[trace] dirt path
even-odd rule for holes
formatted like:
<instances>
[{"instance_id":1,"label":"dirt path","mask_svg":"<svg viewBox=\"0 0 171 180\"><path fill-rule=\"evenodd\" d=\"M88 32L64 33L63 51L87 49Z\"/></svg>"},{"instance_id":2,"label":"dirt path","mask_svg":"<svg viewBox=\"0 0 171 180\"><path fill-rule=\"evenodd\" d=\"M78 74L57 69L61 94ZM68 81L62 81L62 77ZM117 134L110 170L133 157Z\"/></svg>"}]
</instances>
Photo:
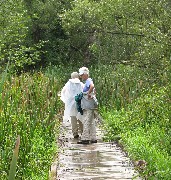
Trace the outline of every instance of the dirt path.
<instances>
[{"instance_id":1,"label":"dirt path","mask_svg":"<svg viewBox=\"0 0 171 180\"><path fill-rule=\"evenodd\" d=\"M115 179L119 180L123 180L134 179L139 180L141 179L138 175L129 159L126 155L116 144L108 143L102 141L102 134L100 130L101 129L97 129L97 137L98 143L86 145L77 144L77 140L73 138L71 131L71 127L70 125L66 127L61 126L61 135L59 139L61 146L58 159L52 166L53 178L50 179L57 180L115 180Z\"/></svg>"}]
</instances>

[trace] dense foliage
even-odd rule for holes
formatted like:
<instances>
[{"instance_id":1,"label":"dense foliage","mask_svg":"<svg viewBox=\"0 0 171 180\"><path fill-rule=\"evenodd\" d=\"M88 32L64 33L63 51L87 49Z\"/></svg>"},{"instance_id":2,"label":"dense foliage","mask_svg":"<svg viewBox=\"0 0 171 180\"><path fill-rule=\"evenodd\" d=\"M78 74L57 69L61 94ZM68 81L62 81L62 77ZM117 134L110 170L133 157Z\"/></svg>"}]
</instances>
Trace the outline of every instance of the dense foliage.
<instances>
[{"instance_id":1,"label":"dense foliage","mask_svg":"<svg viewBox=\"0 0 171 180\"><path fill-rule=\"evenodd\" d=\"M167 88L159 88L154 87L148 92L147 92L139 98L132 104L128 106L130 107L126 111L123 109L119 111L114 110L106 111L102 110L102 114L106 121L105 122L104 128L106 132L106 140L115 141L119 136L120 141L119 142L124 148L128 153L129 156L135 161L144 159L147 164L141 173L144 178L151 179L171 179L170 169L171 171L171 143L170 139L171 135L171 128L170 105L170 101Z\"/></svg>"},{"instance_id":2,"label":"dense foliage","mask_svg":"<svg viewBox=\"0 0 171 180\"><path fill-rule=\"evenodd\" d=\"M170 56L170 30L169 25L171 24L170 20L171 12L167 1L133 1L135 0L127 1L115 1L111 0L103 1L89 1L87 0L83 1L79 0L72 3L72 10L66 12L62 17L64 30L70 35L70 44L78 50L76 54L82 54L85 63L93 60L97 63L98 62L110 64L115 64L120 63L137 65L137 66L149 68L150 71L152 68L155 77L159 69L167 68L167 60Z\"/></svg>"},{"instance_id":3,"label":"dense foliage","mask_svg":"<svg viewBox=\"0 0 171 180\"><path fill-rule=\"evenodd\" d=\"M128 0L37 0L3 0L0 4L0 50L0 72L7 71L2 74L0 85L1 100L0 105L0 111L1 115L0 126L4 131L0 131L1 157L0 173L3 179L7 178L15 140L19 134L21 138L19 160L17 171L17 178L34 179L47 178L48 170L54 150L55 123L54 115L62 108L57 96L57 92L70 76L71 71L77 71L79 67L85 65L89 67L93 79L95 83L100 107L100 111L105 120L104 125L106 133L106 140L114 140L121 137L120 142L134 160L144 159L147 163L147 168L142 170L143 176L153 179L170 179L171 167L170 163L171 111L170 107L171 99L171 32L170 28L171 22L171 4L169 0L146 0L142 1ZM33 70L50 65L56 65L45 72L38 73ZM30 69L32 73L22 73Z\"/></svg>"},{"instance_id":4,"label":"dense foliage","mask_svg":"<svg viewBox=\"0 0 171 180\"><path fill-rule=\"evenodd\" d=\"M0 15L0 29L2 33L0 35L0 62L2 66L6 66L6 62L10 62L10 69L13 71L21 72L22 70L34 68L38 66L43 66L50 63L54 61L58 62L62 60L65 56L63 50L65 47L65 45L59 47L59 43L61 43L65 37L61 25L61 21L59 15L65 7L66 9L68 5L67 1L64 3L60 1L42 0L29 1L25 0L15 0L9 1L5 0L0 2L1 6Z\"/></svg>"},{"instance_id":5,"label":"dense foliage","mask_svg":"<svg viewBox=\"0 0 171 180\"><path fill-rule=\"evenodd\" d=\"M151 83L148 74L140 69L135 69L129 66L126 68L118 65L116 70L108 68L104 71L98 77L96 73L94 75L96 79L98 95L100 94L99 98L101 105L100 112L104 120L103 125L105 135L104 138L107 141L114 141L118 142L135 162L143 159L146 163L146 167L138 167L143 177L149 179L171 179L171 166L170 161L171 153L170 149L171 143L170 139L171 137L171 103L170 98L171 92L170 83L171 85L170 73L168 75L164 85L160 87L160 83ZM102 80L105 83L101 84ZM99 72L102 72L100 69L99 67Z\"/></svg>"},{"instance_id":6,"label":"dense foliage","mask_svg":"<svg viewBox=\"0 0 171 180\"><path fill-rule=\"evenodd\" d=\"M153 72L153 76L158 75L163 69L167 70L168 60L170 56L170 31L171 17L170 2L166 0L161 1L147 0L141 2L133 0L128 2L124 0L120 1L108 0L104 1L100 0L96 1L92 0L76 0L78 1L69 0L63 1L59 0L55 1L51 0L38 0L32 1L24 0L20 1L18 0L6 1L1 1L0 20L0 27L1 31L0 40L0 52L1 50L0 61L4 66L9 60L13 70L21 71L26 68L27 69L51 63L55 64L62 63L67 64L70 62L81 62L85 64L89 63L98 62L110 64L115 64L119 63L135 65L142 67L148 68L149 71Z\"/></svg>"},{"instance_id":7,"label":"dense foliage","mask_svg":"<svg viewBox=\"0 0 171 180\"><path fill-rule=\"evenodd\" d=\"M14 146L17 137L20 136L20 140L19 155L17 166L17 171L16 175L17 179L48 179L49 170L57 149L56 144L56 140L58 133L58 128L62 105L60 100L58 96L58 93L61 88L61 81L52 71L48 70L46 75L41 72L35 73L32 75L28 73L20 75L19 77L11 75L5 73L1 81L1 88L0 115L0 157L1 161L0 168L0 179L7 179ZM58 68L56 68L56 73L60 74Z\"/></svg>"}]
</instances>

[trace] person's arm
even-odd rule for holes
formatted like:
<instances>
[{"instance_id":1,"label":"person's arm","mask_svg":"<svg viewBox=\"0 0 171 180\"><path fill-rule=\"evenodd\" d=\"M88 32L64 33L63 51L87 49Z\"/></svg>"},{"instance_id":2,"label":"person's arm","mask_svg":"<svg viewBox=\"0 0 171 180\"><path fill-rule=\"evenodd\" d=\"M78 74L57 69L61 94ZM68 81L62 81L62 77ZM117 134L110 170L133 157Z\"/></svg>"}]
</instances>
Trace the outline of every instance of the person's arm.
<instances>
[{"instance_id":1,"label":"person's arm","mask_svg":"<svg viewBox=\"0 0 171 180\"><path fill-rule=\"evenodd\" d=\"M91 98L91 94L90 96L91 92L93 92L94 86L94 85L92 82L90 85L90 87L88 91L88 98Z\"/></svg>"}]
</instances>

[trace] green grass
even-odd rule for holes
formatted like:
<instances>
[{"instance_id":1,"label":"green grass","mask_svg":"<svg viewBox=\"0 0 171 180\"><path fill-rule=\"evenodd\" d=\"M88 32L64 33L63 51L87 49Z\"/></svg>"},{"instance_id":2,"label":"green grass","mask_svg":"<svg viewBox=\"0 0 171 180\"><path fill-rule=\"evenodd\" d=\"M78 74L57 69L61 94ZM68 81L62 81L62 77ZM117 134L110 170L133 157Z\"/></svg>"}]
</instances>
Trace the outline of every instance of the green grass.
<instances>
[{"instance_id":1,"label":"green grass","mask_svg":"<svg viewBox=\"0 0 171 180\"><path fill-rule=\"evenodd\" d=\"M3 82L3 87L1 92L0 111L0 129L3 131L0 131L0 158L1 162L0 167L0 179L6 180L8 176L13 177L9 174L10 166L10 162L12 161L14 145L16 140L17 136L20 136L20 146L18 155L18 159L16 169L16 179L41 179L43 180L48 179L49 169L50 167L57 149L56 141L56 137L58 132L59 120L56 115L60 115L62 112L62 108L63 106L57 94L61 88L61 79L49 72L48 76L41 72L36 72L33 74L26 73L18 76L7 74L6 78Z\"/></svg>"},{"instance_id":2,"label":"green grass","mask_svg":"<svg viewBox=\"0 0 171 180\"><path fill-rule=\"evenodd\" d=\"M170 139L171 135L170 102L170 85L168 80L165 80L166 84L161 84L161 80L159 84L154 85L155 79L147 73L135 67L119 65L114 68L113 66L99 65L90 67L90 76L94 81L97 93L97 97L99 102L99 111L104 120L103 127L106 133L104 137L105 141L119 141L132 159L133 161L137 161L141 159L145 160L147 164L146 168L141 171L142 176L152 179L171 179L170 173L171 169L170 161L171 149ZM4 130L0 132L0 158L1 162L0 167L0 179L7 179L9 175L10 163L12 160L14 146L16 138L20 135L20 144L19 153L16 170L16 179L48 179L48 175L50 166L57 149L55 141L58 135L59 119L63 113L63 105L58 96L58 93L70 77L71 72L78 71L79 67L71 67L56 66L48 68L44 71L23 74L19 76L15 76L5 73L1 81L0 118L0 128Z\"/></svg>"},{"instance_id":3,"label":"green grass","mask_svg":"<svg viewBox=\"0 0 171 180\"><path fill-rule=\"evenodd\" d=\"M101 109L101 114L105 120L104 125L104 129L106 133L105 139L109 141L114 141L115 137L119 136L121 138L118 143L122 144L125 150L134 162L142 159L146 161L147 165L145 169L141 172L143 177L150 179L166 179L166 180L171 178L171 140L170 142L171 134L171 128L169 114L170 110L168 93L168 89L164 87L161 88L155 87L150 90L134 101L134 103L129 105L126 111L123 109L119 111L113 110L107 112L103 109Z\"/></svg>"}]
</instances>

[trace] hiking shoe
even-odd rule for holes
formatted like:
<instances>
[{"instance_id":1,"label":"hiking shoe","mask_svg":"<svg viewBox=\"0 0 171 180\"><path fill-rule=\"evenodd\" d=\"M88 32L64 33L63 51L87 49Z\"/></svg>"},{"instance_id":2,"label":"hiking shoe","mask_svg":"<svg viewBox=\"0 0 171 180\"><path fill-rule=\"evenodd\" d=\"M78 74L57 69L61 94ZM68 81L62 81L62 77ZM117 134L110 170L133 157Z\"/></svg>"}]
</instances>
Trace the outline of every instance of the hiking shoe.
<instances>
[{"instance_id":1,"label":"hiking shoe","mask_svg":"<svg viewBox=\"0 0 171 180\"><path fill-rule=\"evenodd\" d=\"M92 140L89 142L93 143L97 143L97 140Z\"/></svg>"},{"instance_id":2,"label":"hiking shoe","mask_svg":"<svg viewBox=\"0 0 171 180\"><path fill-rule=\"evenodd\" d=\"M89 144L89 140L80 140L82 141L78 141L77 144Z\"/></svg>"},{"instance_id":3,"label":"hiking shoe","mask_svg":"<svg viewBox=\"0 0 171 180\"><path fill-rule=\"evenodd\" d=\"M75 139L79 138L79 135L75 135L74 137Z\"/></svg>"}]
</instances>

